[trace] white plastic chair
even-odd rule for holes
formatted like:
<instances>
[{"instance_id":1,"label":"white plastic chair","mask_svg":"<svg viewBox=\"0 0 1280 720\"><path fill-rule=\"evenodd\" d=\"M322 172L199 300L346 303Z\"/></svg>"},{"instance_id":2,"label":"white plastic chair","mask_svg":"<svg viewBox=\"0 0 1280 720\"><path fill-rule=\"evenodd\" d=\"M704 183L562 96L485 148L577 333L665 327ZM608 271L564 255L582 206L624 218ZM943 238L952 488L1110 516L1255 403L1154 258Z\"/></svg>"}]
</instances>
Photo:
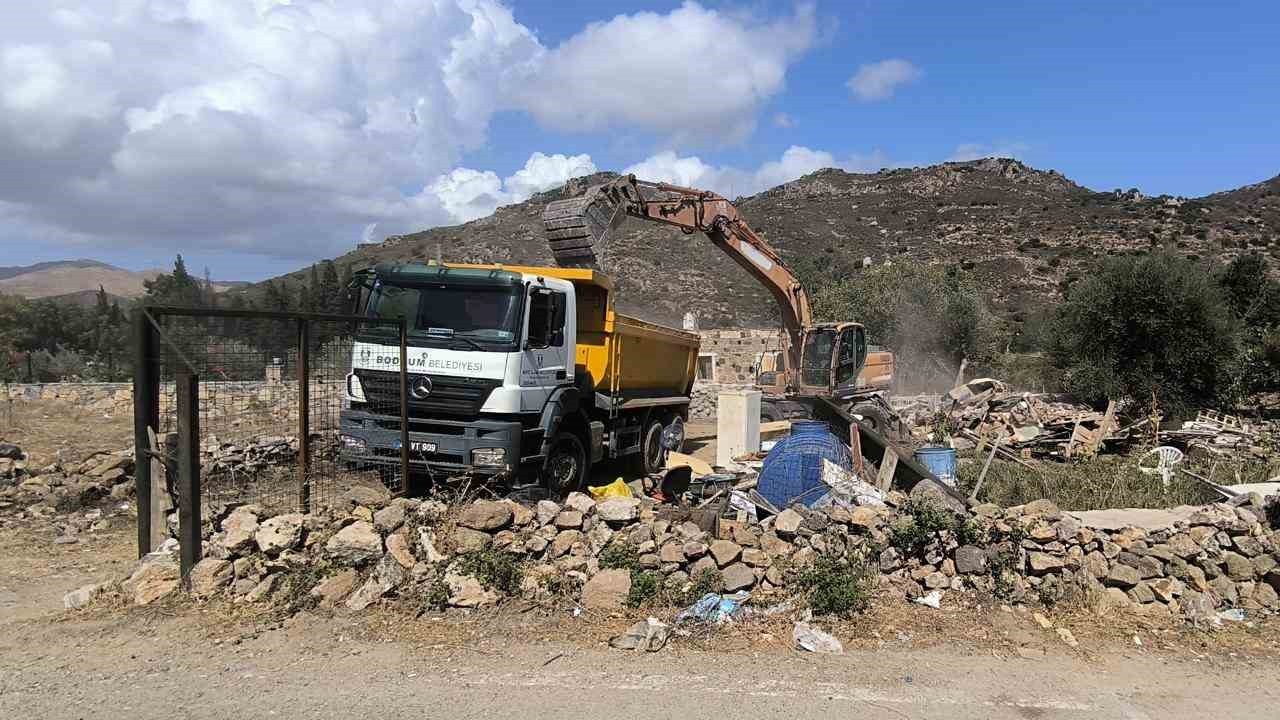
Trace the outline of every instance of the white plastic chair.
<instances>
[{"instance_id":1,"label":"white plastic chair","mask_svg":"<svg viewBox=\"0 0 1280 720\"><path fill-rule=\"evenodd\" d=\"M1180 449L1169 446L1161 446L1153 449L1144 454L1139 460L1137 469L1141 472L1148 475L1159 474L1162 478L1164 489L1168 489L1174 471L1174 467L1183 460L1184 454Z\"/></svg>"}]
</instances>

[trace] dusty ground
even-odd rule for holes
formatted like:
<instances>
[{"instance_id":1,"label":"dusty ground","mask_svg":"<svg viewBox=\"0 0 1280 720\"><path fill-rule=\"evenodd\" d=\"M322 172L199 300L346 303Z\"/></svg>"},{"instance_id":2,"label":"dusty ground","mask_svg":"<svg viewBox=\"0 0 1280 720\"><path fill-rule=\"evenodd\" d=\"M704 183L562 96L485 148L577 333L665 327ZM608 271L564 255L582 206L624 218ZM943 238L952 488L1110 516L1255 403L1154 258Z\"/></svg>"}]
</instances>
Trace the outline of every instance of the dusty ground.
<instances>
[{"instance_id":1,"label":"dusty ground","mask_svg":"<svg viewBox=\"0 0 1280 720\"><path fill-rule=\"evenodd\" d=\"M101 606L75 613L61 610L62 593L89 582L119 578L133 562L133 529L123 517L118 525L76 545L51 545L52 530L33 526L0 534L0 717L210 717L423 715L463 718L503 715L686 718L722 713L760 717L975 718L1127 718L1274 717L1280 633L1269 623L1206 634L1134 618L1098 618L1083 611L1052 615L1055 624L1071 628L1081 646L1072 649L1024 613L991 605L945 605L942 611L885 600L862 619L830 628L846 643L846 655L824 658L791 650L789 620L754 622L675 639L660 653L643 655L608 649L605 640L641 615L581 616L511 603L497 610L414 619L393 607L355 617L307 613L282 619L262 610L175 601L148 608Z\"/></svg>"}]
</instances>

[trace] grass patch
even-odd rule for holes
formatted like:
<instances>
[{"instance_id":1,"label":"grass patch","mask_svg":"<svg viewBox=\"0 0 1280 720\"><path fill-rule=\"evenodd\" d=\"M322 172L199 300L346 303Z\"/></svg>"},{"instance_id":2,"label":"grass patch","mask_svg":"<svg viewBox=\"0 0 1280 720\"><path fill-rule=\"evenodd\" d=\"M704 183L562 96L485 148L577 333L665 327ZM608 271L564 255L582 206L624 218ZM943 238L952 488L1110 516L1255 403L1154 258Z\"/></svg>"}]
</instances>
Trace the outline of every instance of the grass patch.
<instances>
[{"instance_id":1,"label":"grass patch","mask_svg":"<svg viewBox=\"0 0 1280 720\"><path fill-rule=\"evenodd\" d=\"M602 550L598 558L599 564L602 569L622 569L633 570L638 566L639 556L638 551L628 542L621 540L615 540L608 543Z\"/></svg>"},{"instance_id":2,"label":"grass patch","mask_svg":"<svg viewBox=\"0 0 1280 720\"><path fill-rule=\"evenodd\" d=\"M1129 455L1102 455L1090 461L1077 464L1049 462L1039 462L1037 472L1015 463L997 460L992 462L978 499L1007 507L1047 498L1065 510L1088 510L1124 507L1159 508L1181 505L1197 505L1215 501L1217 495L1195 479L1176 472L1167 491L1159 475L1145 475L1136 468L1141 452ZM958 484L966 494L971 490L981 471L982 462L960 463L957 473ZM1220 465L1214 472L1215 481L1235 483L1235 472ZM1207 477L1210 468L1187 464L1187 470Z\"/></svg>"},{"instance_id":3,"label":"grass patch","mask_svg":"<svg viewBox=\"0 0 1280 720\"><path fill-rule=\"evenodd\" d=\"M515 556L508 553L490 549L461 556L458 561L458 572L475 578L487 589L495 590L511 595L516 594L520 588L522 576L522 568Z\"/></svg>"},{"instance_id":4,"label":"grass patch","mask_svg":"<svg viewBox=\"0 0 1280 720\"><path fill-rule=\"evenodd\" d=\"M852 555L838 557L825 555L819 557L800 573L796 581L797 586L806 597L810 607L816 615L833 615L844 618L850 617L866 609L869 605L872 591L876 583L875 572L861 555Z\"/></svg>"}]
</instances>

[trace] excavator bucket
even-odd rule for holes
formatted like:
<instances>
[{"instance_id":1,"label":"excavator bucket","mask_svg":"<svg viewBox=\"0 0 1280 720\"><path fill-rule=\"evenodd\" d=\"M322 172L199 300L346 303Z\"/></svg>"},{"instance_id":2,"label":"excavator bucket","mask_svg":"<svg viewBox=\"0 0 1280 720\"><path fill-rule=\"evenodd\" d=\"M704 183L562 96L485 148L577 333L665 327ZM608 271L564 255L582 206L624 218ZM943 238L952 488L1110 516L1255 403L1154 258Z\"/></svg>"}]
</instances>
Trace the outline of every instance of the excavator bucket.
<instances>
[{"instance_id":1,"label":"excavator bucket","mask_svg":"<svg viewBox=\"0 0 1280 720\"><path fill-rule=\"evenodd\" d=\"M582 196L555 201L548 204L542 216L545 234L553 253L557 265L564 267L598 268L606 238L626 217L622 201L607 184L590 187Z\"/></svg>"}]
</instances>

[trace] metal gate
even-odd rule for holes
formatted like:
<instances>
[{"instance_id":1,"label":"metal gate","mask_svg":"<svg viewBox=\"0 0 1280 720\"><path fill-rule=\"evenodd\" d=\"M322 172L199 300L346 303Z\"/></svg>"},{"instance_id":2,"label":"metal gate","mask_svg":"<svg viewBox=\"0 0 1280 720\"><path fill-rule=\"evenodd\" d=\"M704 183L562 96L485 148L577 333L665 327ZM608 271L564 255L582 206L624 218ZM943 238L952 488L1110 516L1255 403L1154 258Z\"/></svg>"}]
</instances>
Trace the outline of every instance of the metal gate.
<instances>
[{"instance_id":1,"label":"metal gate","mask_svg":"<svg viewBox=\"0 0 1280 720\"><path fill-rule=\"evenodd\" d=\"M202 509L224 503L254 503L276 512L304 512L335 503L353 486L382 484L395 495L410 491L405 320L305 313L147 307L134 312L134 410L139 556L151 551L170 534L169 515L176 507L183 577L200 558ZM392 454L353 461L341 432L342 413L350 408L349 382L361 343L399 346L399 393L386 393L363 407L381 417L383 429L400 431L399 449Z\"/></svg>"}]
</instances>

